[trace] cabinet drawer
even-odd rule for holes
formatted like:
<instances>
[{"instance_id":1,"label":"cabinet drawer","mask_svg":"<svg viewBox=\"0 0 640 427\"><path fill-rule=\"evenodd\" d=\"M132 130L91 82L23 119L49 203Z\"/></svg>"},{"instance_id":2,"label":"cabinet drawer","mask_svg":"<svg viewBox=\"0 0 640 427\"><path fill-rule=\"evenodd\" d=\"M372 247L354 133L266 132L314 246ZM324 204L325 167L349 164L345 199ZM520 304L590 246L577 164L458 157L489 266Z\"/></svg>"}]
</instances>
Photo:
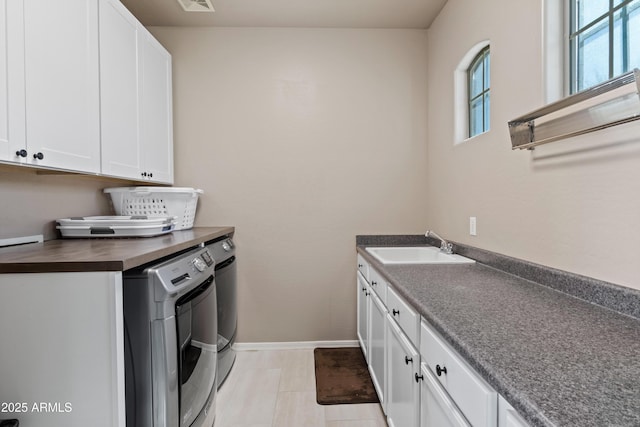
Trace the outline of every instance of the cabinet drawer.
<instances>
[{"instance_id":1,"label":"cabinet drawer","mask_svg":"<svg viewBox=\"0 0 640 427\"><path fill-rule=\"evenodd\" d=\"M423 361L445 389L470 423L476 427L495 426L497 422L497 393L447 344L435 332L424 320L421 324L420 353Z\"/></svg>"},{"instance_id":2,"label":"cabinet drawer","mask_svg":"<svg viewBox=\"0 0 640 427\"><path fill-rule=\"evenodd\" d=\"M376 294L380 299L386 307L387 301L387 287L388 287L387 283L377 271L373 268L369 266L370 282L371 288Z\"/></svg>"},{"instance_id":3,"label":"cabinet drawer","mask_svg":"<svg viewBox=\"0 0 640 427\"><path fill-rule=\"evenodd\" d=\"M471 427L458 408L429 369L425 363L421 363L421 367L420 372L422 381L421 386L421 418L420 427Z\"/></svg>"},{"instance_id":4,"label":"cabinet drawer","mask_svg":"<svg viewBox=\"0 0 640 427\"><path fill-rule=\"evenodd\" d=\"M399 325L403 331L414 345L417 345L418 341L418 332L420 319L416 311L408 304L396 293L391 286L387 286L387 308L390 315Z\"/></svg>"},{"instance_id":5,"label":"cabinet drawer","mask_svg":"<svg viewBox=\"0 0 640 427\"><path fill-rule=\"evenodd\" d=\"M368 283L370 280L370 267L368 262L364 260L364 258L359 254L357 254L357 265L358 271L360 271Z\"/></svg>"}]
</instances>

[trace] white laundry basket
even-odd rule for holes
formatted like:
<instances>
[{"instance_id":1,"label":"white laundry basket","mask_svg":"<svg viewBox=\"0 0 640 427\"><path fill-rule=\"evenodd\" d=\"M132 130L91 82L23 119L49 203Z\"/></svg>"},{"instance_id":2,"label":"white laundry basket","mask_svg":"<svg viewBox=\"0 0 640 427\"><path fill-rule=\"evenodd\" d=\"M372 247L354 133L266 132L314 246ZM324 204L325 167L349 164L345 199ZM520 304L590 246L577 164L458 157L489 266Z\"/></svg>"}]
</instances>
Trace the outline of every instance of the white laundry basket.
<instances>
[{"instance_id":1,"label":"white laundry basket","mask_svg":"<svg viewBox=\"0 0 640 427\"><path fill-rule=\"evenodd\" d=\"M104 189L105 193L110 194L113 204L115 213L119 215L157 217L177 216L175 230L192 229L196 212L198 197L204 191L199 189L179 187L118 187Z\"/></svg>"}]
</instances>

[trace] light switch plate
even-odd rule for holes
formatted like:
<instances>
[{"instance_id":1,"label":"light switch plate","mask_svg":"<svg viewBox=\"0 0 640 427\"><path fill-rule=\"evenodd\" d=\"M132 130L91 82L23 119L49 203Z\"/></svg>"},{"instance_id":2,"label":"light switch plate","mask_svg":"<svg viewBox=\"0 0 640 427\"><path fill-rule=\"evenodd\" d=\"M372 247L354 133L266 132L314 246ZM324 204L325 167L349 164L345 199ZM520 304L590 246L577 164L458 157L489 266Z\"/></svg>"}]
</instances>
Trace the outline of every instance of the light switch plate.
<instances>
[{"instance_id":1,"label":"light switch plate","mask_svg":"<svg viewBox=\"0 0 640 427\"><path fill-rule=\"evenodd\" d=\"M477 222L476 217L470 217L469 220L469 231L470 235L475 236L477 235Z\"/></svg>"}]
</instances>

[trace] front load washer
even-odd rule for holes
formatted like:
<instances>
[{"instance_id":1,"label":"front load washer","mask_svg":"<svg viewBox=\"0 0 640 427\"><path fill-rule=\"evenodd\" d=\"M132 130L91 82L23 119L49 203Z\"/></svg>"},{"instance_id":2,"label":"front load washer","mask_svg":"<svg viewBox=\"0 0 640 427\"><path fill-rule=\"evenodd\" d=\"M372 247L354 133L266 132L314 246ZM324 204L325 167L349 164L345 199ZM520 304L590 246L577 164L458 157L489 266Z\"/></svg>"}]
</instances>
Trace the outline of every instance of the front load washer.
<instances>
[{"instance_id":1,"label":"front load washer","mask_svg":"<svg viewBox=\"0 0 640 427\"><path fill-rule=\"evenodd\" d=\"M208 249L200 247L182 253L158 264L124 272L123 297L125 332L125 381L127 426L139 427L163 427L210 426L214 423L217 382L217 303L215 277L215 263Z\"/></svg>"}]
</instances>

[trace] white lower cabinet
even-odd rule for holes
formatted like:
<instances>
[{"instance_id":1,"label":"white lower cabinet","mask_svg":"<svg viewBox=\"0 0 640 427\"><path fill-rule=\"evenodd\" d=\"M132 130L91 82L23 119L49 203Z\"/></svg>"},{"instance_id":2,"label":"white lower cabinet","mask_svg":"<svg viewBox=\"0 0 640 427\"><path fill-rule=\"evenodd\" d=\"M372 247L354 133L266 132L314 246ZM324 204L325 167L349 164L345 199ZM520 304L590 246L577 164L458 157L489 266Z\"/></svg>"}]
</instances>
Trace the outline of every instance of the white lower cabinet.
<instances>
[{"instance_id":1,"label":"white lower cabinet","mask_svg":"<svg viewBox=\"0 0 640 427\"><path fill-rule=\"evenodd\" d=\"M425 363L421 363L420 384L420 427L470 427L470 425L434 376L430 371Z\"/></svg>"},{"instance_id":2,"label":"white lower cabinet","mask_svg":"<svg viewBox=\"0 0 640 427\"><path fill-rule=\"evenodd\" d=\"M357 328L358 338L383 410L386 414L389 427L526 427L527 425L515 411L430 325L426 320L422 320L415 308L402 298L362 256L358 254L357 293Z\"/></svg>"},{"instance_id":3,"label":"white lower cabinet","mask_svg":"<svg viewBox=\"0 0 640 427\"><path fill-rule=\"evenodd\" d=\"M387 314L387 361L388 371L386 416L389 427L418 427L420 405L419 369L420 362L418 352L391 316Z\"/></svg>"},{"instance_id":4,"label":"white lower cabinet","mask_svg":"<svg viewBox=\"0 0 640 427\"><path fill-rule=\"evenodd\" d=\"M529 424L521 418L521 417L507 401L501 396L499 396L498 405L498 427L528 427Z\"/></svg>"},{"instance_id":5,"label":"white lower cabinet","mask_svg":"<svg viewBox=\"0 0 640 427\"><path fill-rule=\"evenodd\" d=\"M446 343L438 335L425 321L421 322L420 353L424 363L453 400L469 422L476 427L488 427L497 425L497 392L490 386Z\"/></svg>"},{"instance_id":6,"label":"white lower cabinet","mask_svg":"<svg viewBox=\"0 0 640 427\"><path fill-rule=\"evenodd\" d=\"M55 273L0 274L0 336L2 340L0 347L0 401L14 406L3 407L0 419L18 419L21 426L67 427L71 426L126 427L124 332L121 272L61 272ZM42 410L42 402L46 403L48 409Z\"/></svg>"},{"instance_id":7,"label":"white lower cabinet","mask_svg":"<svg viewBox=\"0 0 640 427\"><path fill-rule=\"evenodd\" d=\"M387 328L385 327L387 312L382 300L373 292L370 296L370 317L369 330L370 334L369 338L369 369L373 383L384 411L386 407L386 394L385 390L386 380L386 357L387 335Z\"/></svg>"},{"instance_id":8,"label":"white lower cabinet","mask_svg":"<svg viewBox=\"0 0 640 427\"><path fill-rule=\"evenodd\" d=\"M357 275L357 334L360 345L366 360L369 361L369 320L370 300L369 296L371 292L368 284L364 277L359 272Z\"/></svg>"}]
</instances>

